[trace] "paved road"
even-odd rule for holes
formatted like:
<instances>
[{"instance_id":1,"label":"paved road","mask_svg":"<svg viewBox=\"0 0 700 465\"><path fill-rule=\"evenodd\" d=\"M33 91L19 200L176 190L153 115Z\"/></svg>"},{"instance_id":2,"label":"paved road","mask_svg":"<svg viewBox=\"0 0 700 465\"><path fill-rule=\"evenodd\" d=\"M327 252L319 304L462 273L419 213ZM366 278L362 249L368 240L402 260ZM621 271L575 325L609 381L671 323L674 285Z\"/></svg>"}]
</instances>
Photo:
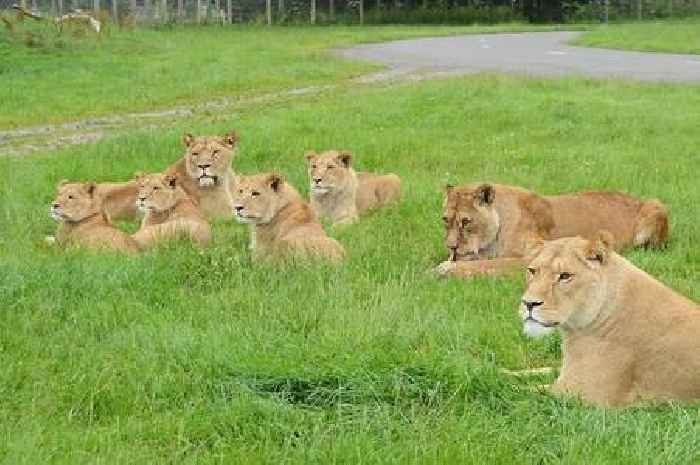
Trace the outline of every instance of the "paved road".
<instances>
[{"instance_id":1,"label":"paved road","mask_svg":"<svg viewBox=\"0 0 700 465\"><path fill-rule=\"evenodd\" d=\"M700 81L700 55L690 55L634 52L578 47L567 45L580 32L543 32L539 33L474 35L407 40L386 43L362 45L337 51L341 56L385 63L397 74L421 71L466 74L485 72L498 72L515 73L541 77L555 77L569 75L581 75L600 78L620 78L650 81Z\"/></svg>"}]
</instances>

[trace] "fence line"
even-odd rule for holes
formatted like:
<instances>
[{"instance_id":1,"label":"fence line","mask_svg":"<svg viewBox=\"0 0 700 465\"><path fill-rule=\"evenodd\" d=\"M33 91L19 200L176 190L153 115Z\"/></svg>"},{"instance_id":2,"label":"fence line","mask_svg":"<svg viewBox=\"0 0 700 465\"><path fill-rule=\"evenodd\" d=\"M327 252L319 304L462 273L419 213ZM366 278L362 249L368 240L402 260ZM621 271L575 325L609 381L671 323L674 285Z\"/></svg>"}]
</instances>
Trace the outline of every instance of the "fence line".
<instances>
[{"instance_id":1,"label":"fence line","mask_svg":"<svg viewBox=\"0 0 700 465\"><path fill-rule=\"evenodd\" d=\"M289 22L308 23L434 23L461 24L499 22L526 18L558 21L565 20L602 20L659 18L700 14L700 0L572 0L559 2L545 2L538 0L343 0L277 0L276 8L271 0L179 0L66 0L0 0L0 11L8 9L16 2L40 15L59 16L76 9L93 12L97 15L106 15L119 22L128 21L142 23L210 23L231 24L241 22L256 22L270 25ZM550 6L545 17L533 18L531 13L546 3Z\"/></svg>"}]
</instances>

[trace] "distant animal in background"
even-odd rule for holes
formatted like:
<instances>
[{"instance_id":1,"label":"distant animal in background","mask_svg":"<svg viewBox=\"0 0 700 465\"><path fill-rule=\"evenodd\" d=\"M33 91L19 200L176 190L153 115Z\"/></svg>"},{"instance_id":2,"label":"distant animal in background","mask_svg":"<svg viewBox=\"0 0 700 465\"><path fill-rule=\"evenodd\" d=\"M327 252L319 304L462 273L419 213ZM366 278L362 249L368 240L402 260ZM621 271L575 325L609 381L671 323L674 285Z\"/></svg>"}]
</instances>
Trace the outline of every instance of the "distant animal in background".
<instances>
[{"instance_id":1,"label":"distant animal in background","mask_svg":"<svg viewBox=\"0 0 700 465\"><path fill-rule=\"evenodd\" d=\"M231 195L235 187L235 177L231 162L237 152L239 141L239 136L234 130L222 136L194 136L190 134L185 134L182 139L186 149L184 156L177 162L165 170L165 174L176 176L180 186L197 204L206 218L210 220L232 218L231 209Z\"/></svg>"},{"instance_id":2,"label":"distant animal in background","mask_svg":"<svg viewBox=\"0 0 700 465\"><path fill-rule=\"evenodd\" d=\"M137 252L139 248L137 243L127 234L113 226L103 207L103 200L98 193L98 185L91 182L84 183L63 181L58 185L56 197L50 208L50 216L59 223L56 235L51 241L62 247L81 247L93 250L104 251L109 250L123 252Z\"/></svg>"},{"instance_id":3,"label":"distant animal in background","mask_svg":"<svg viewBox=\"0 0 700 465\"><path fill-rule=\"evenodd\" d=\"M367 172L356 172L352 166L352 154L348 151L331 150L322 153L310 152L306 154L310 184L310 204L318 216L328 218L336 224L353 223L361 215L369 210L380 208L400 199L401 195L401 180L396 174L379 175Z\"/></svg>"},{"instance_id":4,"label":"distant animal in background","mask_svg":"<svg viewBox=\"0 0 700 465\"><path fill-rule=\"evenodd\" d=\"M233 197L233 212L239 222L251 225L251 249L256 260L269 261L291 258L311 259L315 258L331 261L340 261L344 255L343 247L335 240L328 237L311 208L298 193L280 174L268 173L237 178L237 189Z\"/></svg>"},{"instance_id":5,"label":"distant animal in background","mask_svg":"<svg viewBox=\"0 0 700 465\"><path fill-rule=\"evenodd\" d=\"M562 336L562 365L559 377L551 388L556 392L577 395L589 402L602 406L622 406L645 400L700 400L700 306L661 283L613 251L613 236L603 231L597 239L565 238L538 244L527 267L527 285L519 307L525 333L534 338L558 329Z\"/></svg>"},{"instance_id":6,"label":"distant animal in background","mask_svg":"<svg viewBox=\"0 0 700 465\"><path fill-rule=\"evenodd\" d=\"M662 247L670 235L667 208L657 200L642 200L624 193L610 192L588 192L551 196L542 196L518 187L485 183L474 183L458 187L446 186L443 210L443 221L445 229L445 245L448 251L448 259L437 268L439 274L460 275L459 261L486 260L506 258L523 258L529 239L553 239L580 235L590 239L596 236L598 229L606 229L613 234L613 246L617 251L631 246L650 247Z\"/></svg>"},{"instance_id":7,"label":"distant animal in background","mask_svg":"<svg viewBox=\"0 0 700 465\"><path fill-rule=\"evenodd\" d=\"M140 229L132 236L142 249L148 249L160 243L176 239L186 238L199 245L206 245L211 239L211 228L209 223L193 200L189 196L180 186L177 176L158 174L138 174L136 180L139 186L137 198L137 206L144 214Z\"/></svg>"}]
</instances>

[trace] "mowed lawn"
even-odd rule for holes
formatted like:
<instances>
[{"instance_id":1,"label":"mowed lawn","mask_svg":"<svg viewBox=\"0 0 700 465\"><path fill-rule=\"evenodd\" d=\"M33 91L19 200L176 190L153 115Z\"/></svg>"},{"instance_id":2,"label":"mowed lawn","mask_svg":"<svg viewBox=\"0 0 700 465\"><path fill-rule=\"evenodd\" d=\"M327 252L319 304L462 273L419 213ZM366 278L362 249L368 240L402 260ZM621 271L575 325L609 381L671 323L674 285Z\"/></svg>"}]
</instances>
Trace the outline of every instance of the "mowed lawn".
<instances>
[{"instance_id":1,"label":"mowed lawn","mask_svg":"<svg viewBox=\"0 0 700 465\"><path fill-rule=\"evenodd\" d=\"M613 189L661 199L671 208L672 240L663 252L633 251L627 257L696 302L700 300L698 137L700 94L697 87L570 80L529 80L513 77L478 77L380 87L340 89L331 95L260 107L206 121L183 123L167 131L135 131L100 143L20 158L0 157L0 303L0 398L0 459L6 464L309 463L387 464L457 463L542 464L697 464L700 460L700 417L697 406L662 405L607 412L538 392L535 386L553 378L517 381L498 369L558 366L561 354L557 337L535 342L523 338L516 312L524 278L440 280L425 272L444 258L440 207L443 184L483 180L521 185L547 194L585 189ZM56 252L41 243L55 227L47 215L55 184L62 178L91 180L126 179L136 170L159 170L181 156L180 133L220 133L234 127L242 134L242 148L233 166L242 173L279 169L303 192L307 192L303 154L306 149L346 148L354 151L357 168L401 174L406 196L400 205L368 216L358 224L329 232L343 243L349 255L343 266L258 266L251 264L246 227L226 222L215 225L215 244L200 251L183 242L135 258Z\"/></svg>"},{"instance_id":2,"label":"mowed lawn","mask_svg":"<svg viewBox=\"0 0 700 465\"><path fill-rule=\"evenodd\" d=\"M360 43L439 35L559 29L555 26L534 26L516 23L497 26L425 27L384 26L372 27L292 27L272 28L249 26L221 27L173 27L158 29L119 30L113 27L98 40L90 36L80 39L63 36L57 37L32 24L32 30L51 44L62 41L63 47L52 46L27 48L20 36L9 36L4 28L0 30L0 129L61 122L120 113L166 109L176 105L199 104L214 99L338 82L379 68L375 65L343 61L327 53L327 49Z\"/></svg>"},{"instance_id":3,"label":"mowed lawn","mask_svg":"<svg viewBox=\"0 0 700 465\"><path fill-rule=\"evenodd\" d=\"M576 39L575 44L596 47L657 52L693 54L700 54L700 18L696 17L680 20L670 20L654 22L644 22L625 24L617 24L606 26L600 26Z\"/></svg>"}]
</instances>

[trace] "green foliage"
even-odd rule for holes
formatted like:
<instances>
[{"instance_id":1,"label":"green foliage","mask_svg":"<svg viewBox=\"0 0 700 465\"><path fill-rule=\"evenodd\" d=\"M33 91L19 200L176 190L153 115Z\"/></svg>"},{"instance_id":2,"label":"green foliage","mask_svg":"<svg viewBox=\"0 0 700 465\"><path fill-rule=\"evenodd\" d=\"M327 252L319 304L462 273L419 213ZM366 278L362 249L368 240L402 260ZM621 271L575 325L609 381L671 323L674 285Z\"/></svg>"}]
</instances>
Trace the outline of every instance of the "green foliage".
<instances>
[{"instance_id":1,"label":"green foliage","mask_svg":"<svg viewBox=\"0 0 700 465\"><path fill-rule=\"evenodd\" d=\"M588 46L630 50L653 51L675 53L700 54L700 18L695 18L681 20L670 20L663 22L650 22L612 25L607 27L601 26L581 36L575 40L575 44Z\"/></svg>"},{"instance_id":2,"label":"green foliage","mask_svg":"<svg viewBox=\"0 0 700 465\"><path fill-rule=\"evenodd\" d=\"M175 122L169 130L136 130L101 143L19 158L0 157L0 286L0 366L4 367L0 383L0 462L15 464L255 463L482 464L696 464L700 459L700 430L697 406L659 406L606 412L536 392L533 384L503 375L498 369L559 365L558 340L530 341L521 336L516 310L523 279L439 280L425 272L444 258L440 212L443 183L482 180L518 184L546 194L586 189L618 189L667 202L672 217L672 240L666 252L630 252L630 260L696 301L700 300L697 219L700 215L697 140L700 96L694 87L583 80L546 80L483 76L373 88L340 87L334 94L254 107L207 120ZM329 229L347 248L349 260L340 267L252 265L246 227L224 222L214 225L215 244L202 251L180 243L134 258L58 252L42 245L43 236L54 230L46 211L58 179L126 180L136 170L159 170L181 155L180 133L221 133L233 127L241 130L243 147L233 166L242 173L278 169L306 194L304 150L345 147L354 151L357 168L401 174L404 182L404 202L346 228Z\"/></svg>"},{"instance_id":3,"label":"green foliage","mask_svg":"<svg viewBox=\"0 0 700 465\"><path fill-rule=\"evenodd\" d=\"M465 24L485 24L504 23L523 20L518 11L508 6L461 6L450 8L440 8L435 6L426 9L420 8L410 8L375 9L366 14L366 23L385 24L450 24L454 25Z\"/></svg>"}]
</instances>

